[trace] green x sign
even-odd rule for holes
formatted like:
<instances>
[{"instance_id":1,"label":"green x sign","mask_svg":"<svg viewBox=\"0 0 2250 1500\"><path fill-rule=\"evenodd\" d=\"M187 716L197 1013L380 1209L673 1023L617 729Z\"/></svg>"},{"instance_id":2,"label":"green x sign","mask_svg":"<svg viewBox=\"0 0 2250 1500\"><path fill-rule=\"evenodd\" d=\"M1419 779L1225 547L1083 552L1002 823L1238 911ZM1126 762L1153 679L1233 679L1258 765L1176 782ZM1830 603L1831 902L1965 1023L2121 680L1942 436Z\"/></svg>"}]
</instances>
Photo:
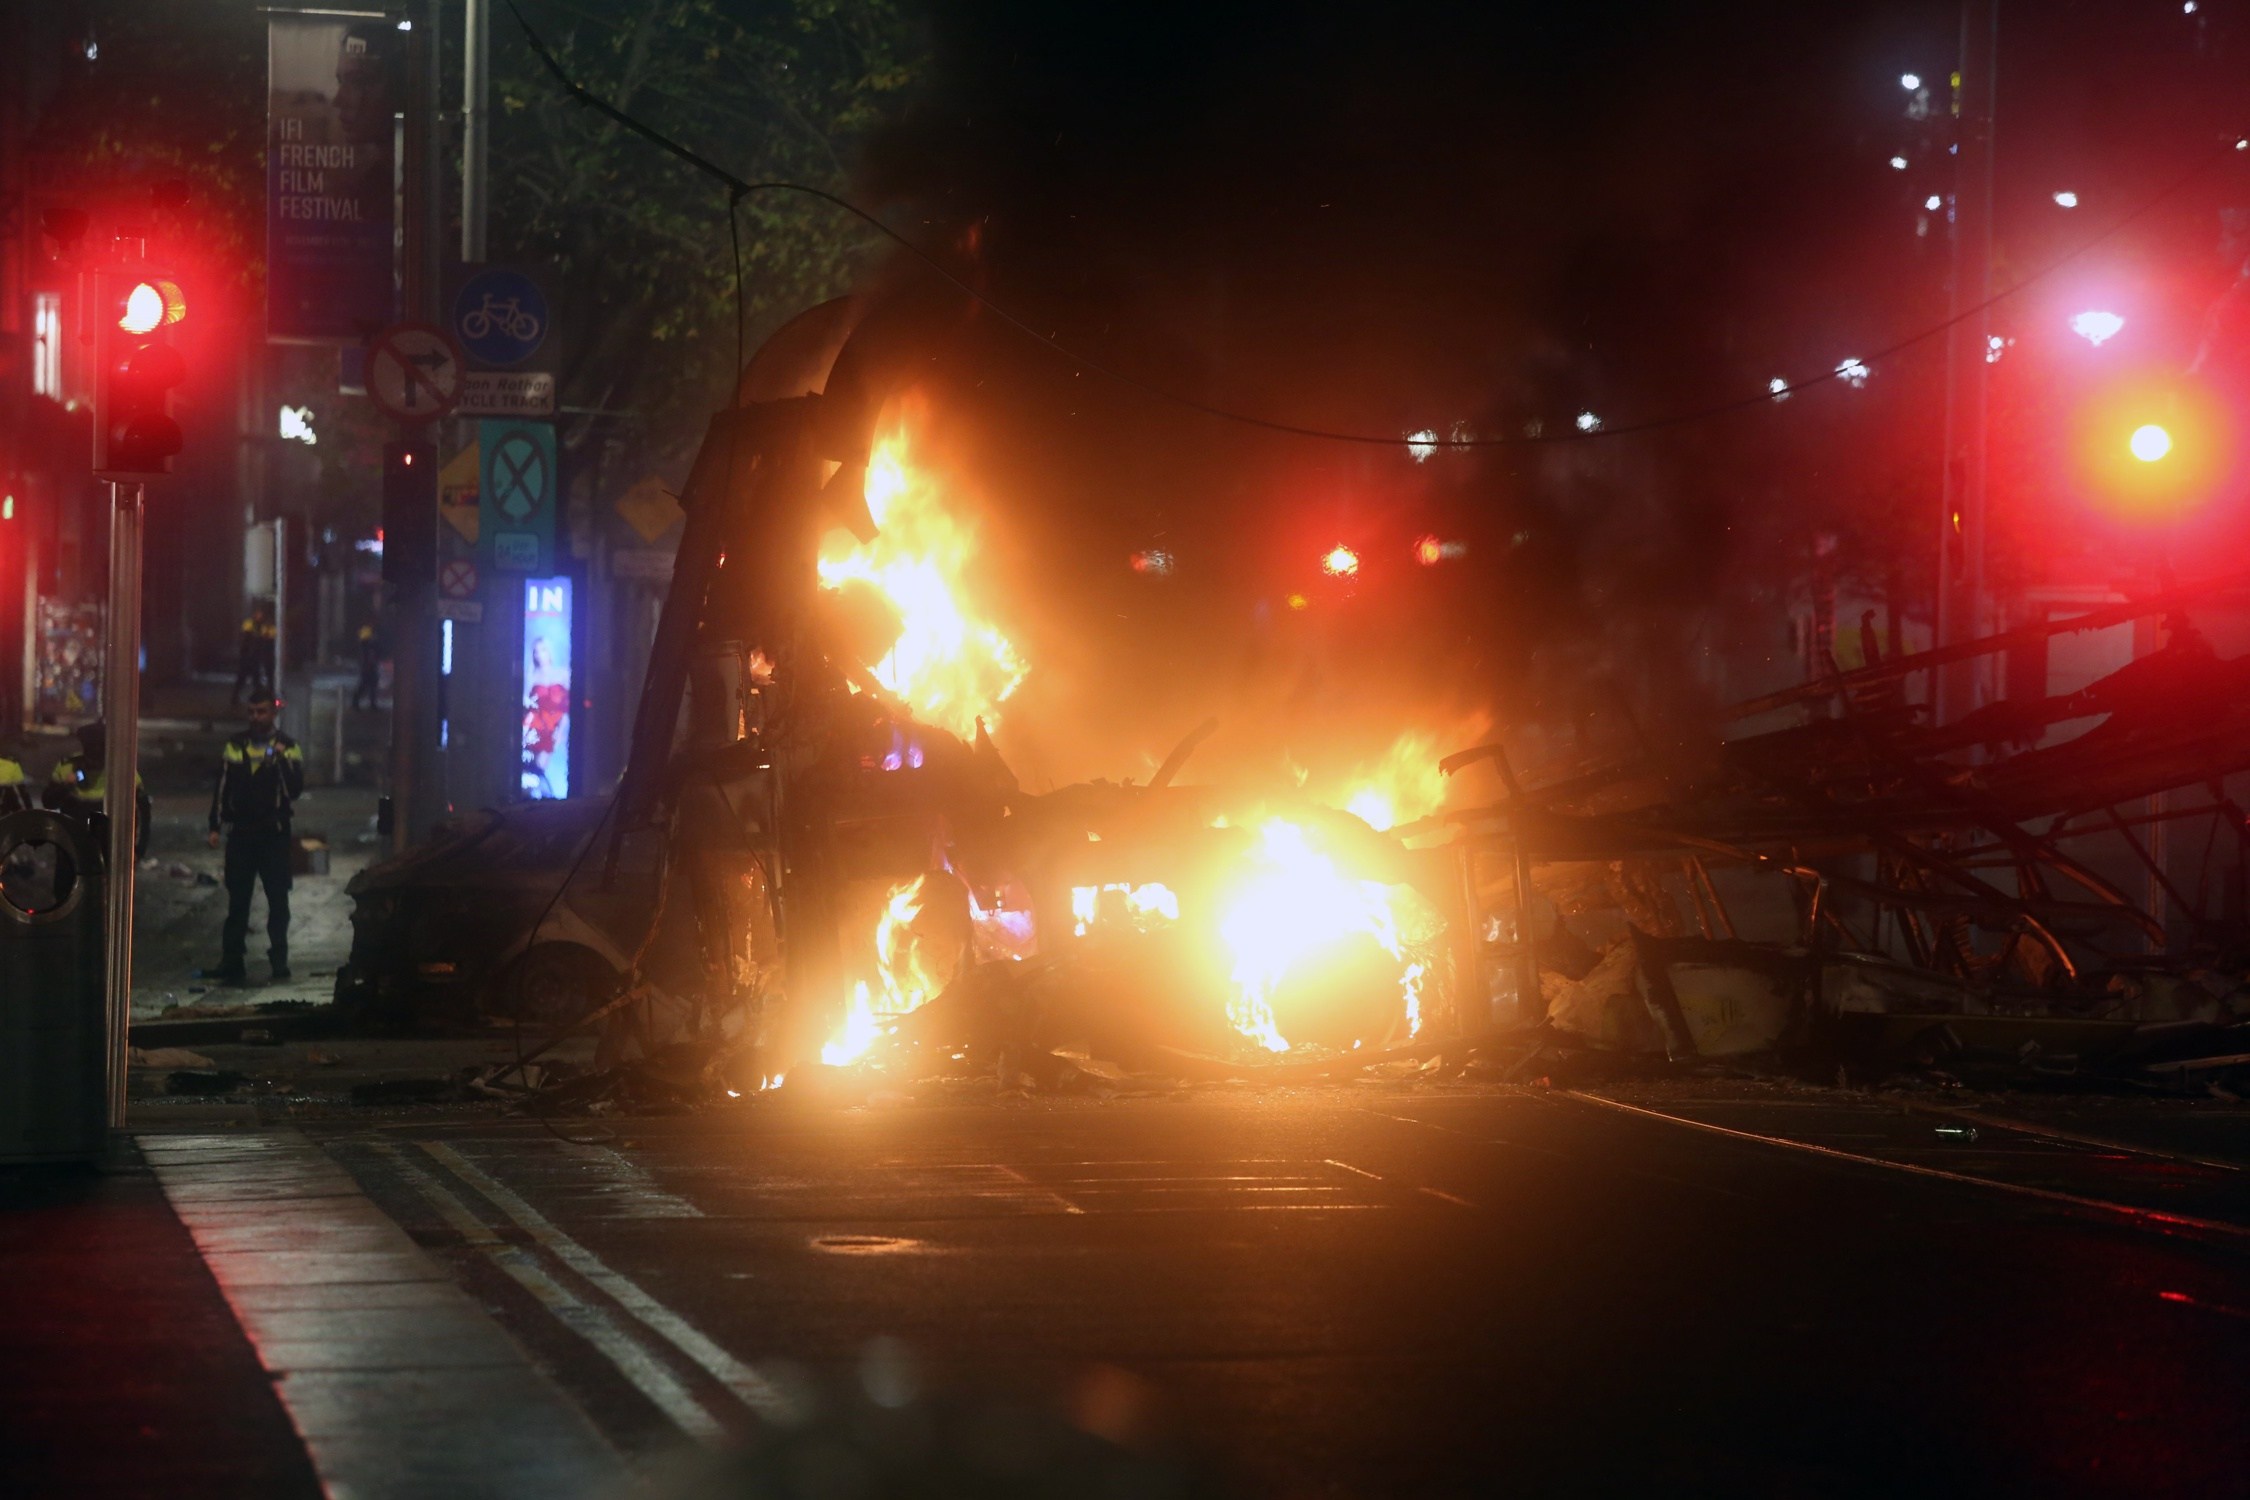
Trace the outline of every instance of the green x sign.
<instances>
[{"instance_id":1,"label":"green x sign","mask_svg":"<svg viewBox=\"0 0 2250 1500\"><path fill-rule=\"evenodd\" d=\"M500 572L537 573L547 571L552 561L557 489L557 452L554 428L551 423L506 419L480 421L479 558L487 567Z\"/></svg>"}]
</instances>

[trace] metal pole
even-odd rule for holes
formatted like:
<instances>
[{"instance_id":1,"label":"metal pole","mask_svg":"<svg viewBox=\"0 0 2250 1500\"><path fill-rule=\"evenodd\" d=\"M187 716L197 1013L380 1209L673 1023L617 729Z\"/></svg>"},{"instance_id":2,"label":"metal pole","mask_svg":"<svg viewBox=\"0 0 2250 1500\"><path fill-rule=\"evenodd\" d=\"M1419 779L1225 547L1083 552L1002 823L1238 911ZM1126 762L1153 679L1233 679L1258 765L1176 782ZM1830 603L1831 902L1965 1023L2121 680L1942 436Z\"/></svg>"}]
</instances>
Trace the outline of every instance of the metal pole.
<instances>
[{"instance_id":1,"label":"metal pole","mask_svg":"<svg viewBox=\"0 0 2250 1500\"><path fill-rule=\"evenodd\" d=\"M420 25L424 56L425 83L420 102L427 113L421 136L423 209L423 235L418 249L423 259L423 304L413 314L430 321L438 321L442 292L442 232L445 209L445 145L442 121L443 0L426 0Z\"/></svg>"},{"instance_id":2,"label":"metal pole","mask_svg":"<svg viewBox=\"0 0 2250 1500\"><path fill-rule=\"evenodd\" d=\"M286 663L288 583L288 556L286 519L277 515L271 522L274 572L274 615L275 637L272 650L273 691L277 702L286 699Z\"/></svg>"},{"instance_id":3,"label":"metal pole","mask_svg":"<svg viewBox=\"0 0 2250 1500\"><path fill-rule=\"evenodd\" d=\"M435 321L440 303L440 235L444 210L442 148L439 113L442 51L440 0L427 0L417 24L423 44L411 50L405 129L403 276L407 316ZM390 613L394 658L391 762L392 852L403 852L434 818L433 786L428 770L435 735L430 713L436 646L429 602L433 580L410 579L394 587ZM412 439L413 429L402 429L402 438Z\"/></svg>"},{"instance_id":4,"label":"metal pole","mask_svg":"<svg viewBox=\"0 0 2250 1500\"><path fill-rule=\"evenodd\" d=\"M1530 856L1525 825L1528 809L1505 747L1496 745L1494 761L1509 799L1510 845L1517 937L1515 966L1517 991L1517 1024L1521 1026L1543 1025L1548 1011L1540 984L1535 936L1533 930L1534 911Z\"/></svg>"},{"instance_id":5,"label":"metal pole","mask_svg":"<svg viewBox=\"0 0 2250 1500\"><path fill-rule=\"evenodd\" d=\"M1989 629L1990 602L1986 596L1985 559L1990 317L1981 309L1992 291L1993 195L1998 10L1996 0L1964 0L1958 94L1953 102L1959 119L1950 307L1956 321L1949 332L1937 609L1937 646L1977 639ZM1981 662L1942 670L1934 687L1939 722L1960 718L1990 698L1991 663Z\"/></svg>"},{"instance_id":6,"label":"metal pole","mask_svg":"<svg viewBox=\"0 0 2250 1500\"><path fill-rule=\"evenodd\" d=\"M127 1042L130 1023L138 770L139 663L143 485L111 482L109 613L104 665L105 775L104 809L108 823L107 946L105 972L108 1123L114 1131L126 1125Z\"/></svg>"},{"instance_id":7,"label":"metal pole","mask_svg":"<svg viewBox=\"0 0 2250 1500\"><path fill-rule=\"evenodd\" d=\"M461 259L466 265L485 261L488 185L488 154L487 135L489 104L490 14L489 0L466 0L464 48Z\"/></svg>"}]
</instances>

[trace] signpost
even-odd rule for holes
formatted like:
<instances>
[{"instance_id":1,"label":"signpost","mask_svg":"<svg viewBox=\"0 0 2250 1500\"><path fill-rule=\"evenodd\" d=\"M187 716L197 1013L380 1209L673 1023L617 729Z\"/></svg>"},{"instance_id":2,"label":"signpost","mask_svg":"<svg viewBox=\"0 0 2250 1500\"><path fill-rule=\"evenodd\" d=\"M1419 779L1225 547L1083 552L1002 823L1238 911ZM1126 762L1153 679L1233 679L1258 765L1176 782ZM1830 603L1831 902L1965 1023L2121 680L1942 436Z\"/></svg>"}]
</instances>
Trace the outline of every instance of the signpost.
<instances>
[{"instance_id":1,"label":"signpost","mask_svg":"<svg viewBox=\"0 0 2250 1500\"><path fill-rule=\"evenodd\" d=\"M442 331L428 324L408 322L389 327L371 343L365 373L367 393L380 409L398 421L412 423L434 420L451 412L461 398L465 365L460 351Z\"/></svg>"},{"instance_id":2,"label":"signpost","mask_svg":"<svg viewBox=\"0 0 2250 1500\"><path fill-rule=\"evenodd\" d=\"M477 598L479 575L476 563L468 558L452 558L441 564L438 575L439 591L442 598L453 600L466 600Z\"/></svg>"}]
</instances>

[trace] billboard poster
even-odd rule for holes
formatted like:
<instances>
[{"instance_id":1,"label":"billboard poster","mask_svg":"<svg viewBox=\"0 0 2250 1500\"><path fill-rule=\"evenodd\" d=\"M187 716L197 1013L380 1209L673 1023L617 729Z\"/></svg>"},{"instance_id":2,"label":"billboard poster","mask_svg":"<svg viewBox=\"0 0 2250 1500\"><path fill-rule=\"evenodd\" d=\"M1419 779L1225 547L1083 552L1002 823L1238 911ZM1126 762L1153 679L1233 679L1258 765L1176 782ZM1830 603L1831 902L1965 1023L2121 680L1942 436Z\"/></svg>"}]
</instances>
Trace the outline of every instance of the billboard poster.
<instances>
[{"instance_id":1,"label":"billboard poster","mask_svg":"<svg viewBox=\"0 0 2250 1500\"><path fill-rule=\"evenodd\" d=\"M523 677L520 791L529 800L566 798L570 791L572 580L566 576L525 580L523 622Z\"/></svg>"},{"instance_id":2,"label":"billboard poster","mask_svg":"<svg viewBox=\"0 0 2250 1500\"><path fill-rule=\"evenodd\" d=\"M394 230L396 187L395 115L401 106L405 34L384 17L276 13L269 17L267 311L269 336L276 339L357 342L395 321Z\"/></svg>"}]
</instances>

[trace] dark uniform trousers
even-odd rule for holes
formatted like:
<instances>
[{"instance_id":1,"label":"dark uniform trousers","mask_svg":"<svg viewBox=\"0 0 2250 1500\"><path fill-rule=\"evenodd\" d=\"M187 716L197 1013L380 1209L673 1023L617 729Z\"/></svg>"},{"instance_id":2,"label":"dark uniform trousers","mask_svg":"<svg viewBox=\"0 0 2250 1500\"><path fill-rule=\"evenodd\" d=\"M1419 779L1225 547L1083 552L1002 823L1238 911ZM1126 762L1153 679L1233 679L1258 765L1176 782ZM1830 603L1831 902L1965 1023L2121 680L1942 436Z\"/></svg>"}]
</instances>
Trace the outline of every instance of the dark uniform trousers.
<instances>
[{"instance_id":1,"label":"dark uniform trousers","mask_svg":"<svg viewBox=\"0 0 2250 1500\"><path fill-rule=\"evenodd\" d=\"M225 827L224 881L229 905L222 931L222 974L237 980L242 971L253 887L263 885L268 909L269 955L277 972L287 968L291 852L290 809L304 789L303 754L289 737L277 732L261 739L247 733L231 738L222 749L219 773L214 785L209 824L214 833Z\"/></svg>"},{"instance_id":2,"label":"dark uniform trousers","mask_svg":"<svg viewBox=\"0 0 2250 1500\"><path fill-rule=\"evenodd\" d=\"M227 831L224 849L224 883L229 905L222 931L222 969L239 970L244 963L253 889L262 884L267 905L268 957L276 967L286 967L290 916L289 893L292 884L289 831L282 829L245 829L237 827Z\"/></svg>"}]
</instances>

